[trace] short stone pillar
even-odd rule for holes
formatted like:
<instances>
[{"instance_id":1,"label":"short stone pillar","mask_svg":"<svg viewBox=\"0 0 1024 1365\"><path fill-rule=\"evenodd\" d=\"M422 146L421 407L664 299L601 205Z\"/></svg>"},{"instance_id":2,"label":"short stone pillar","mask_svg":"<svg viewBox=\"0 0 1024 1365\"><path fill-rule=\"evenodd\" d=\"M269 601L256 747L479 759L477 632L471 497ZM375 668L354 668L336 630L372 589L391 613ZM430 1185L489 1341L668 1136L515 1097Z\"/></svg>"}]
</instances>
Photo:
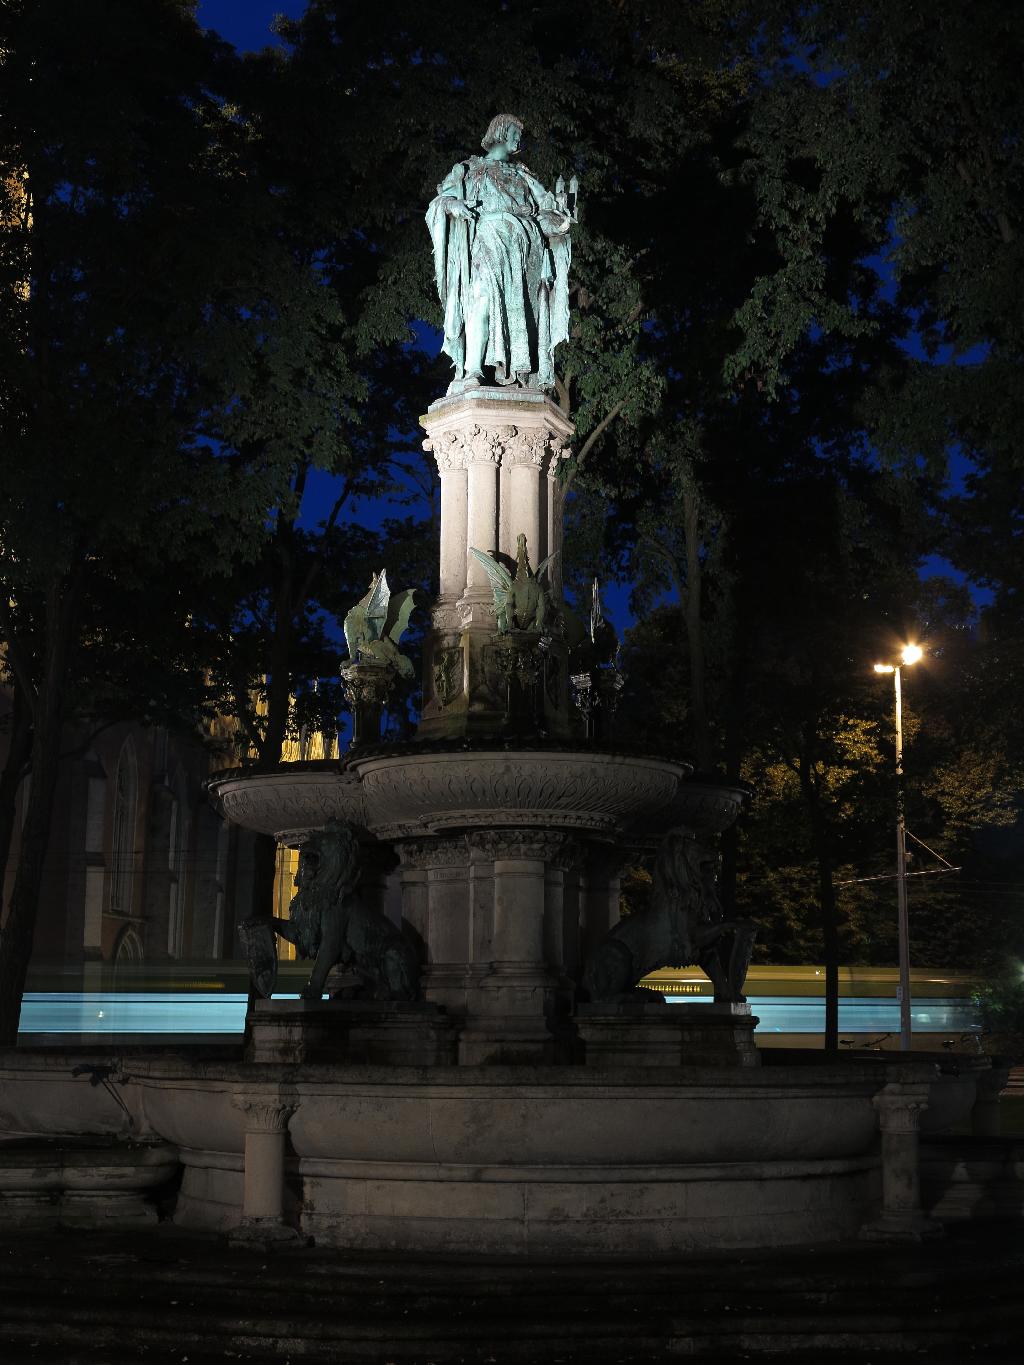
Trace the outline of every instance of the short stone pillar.
<instances>
[{"instance_id":1,"label":"short stone pillar","mask_svg":"<svg viewBox=\"0 0 1024 1365\"><path fill-rule=\"evenodd\" d=\"M356 661L343 664L340 669L343 690L351 711L353 724L351 749L380 743L384 705L395 681L395 671L389 666L379 664Z\"/></svg>"},{"instance_id":2,"label":"short stone pillar","mask_svg":"<svg viewBox=\"0 0 1024 1365\"><path fill-rule=\"evenodd\" d=\"M232 1104L245 1115L244 1174L242 1218L228 1240L241 1244L293 1241L300 1237L298 1231L284 1223L284 1157L288 1124L299 1103L297 1097L281 1088L275 1086L250 1090L232 1095Z\"/></svg>"},{"instance_id":3,"label":"short stone pillar","mask_svg":"<svg viewBox=\"0 0 1024 1365\"><path fill-rule=\"evenodd\" d=\"M872 1103L878 1114L881 1137L882 1179L882 1210L879 1219L861 1229L861 1236L869 1240L901 1242L916 1242L943 1234L942 1225L927 1217L921 1210L919 1164L919 1124L921 1112L927 1108L930 1088L927 1083L889 1082L873 1097Z\"/></svg>"},{"instance_id":4,"label":"short stone pillar","mask_svg":"<svg viewBox=\"0 0 1024 1365\"><path fill-rule=\"evenodd\" d=\"M1000 1133L999 1102L1000 1094L1007 1084L1011 1067L1011 1059L1004 1057L992 1057L990 1069L976 1073L976 1097L971 1113L971 1134L978 1137L998 1137Z\"/></svg>"}]
</instances>

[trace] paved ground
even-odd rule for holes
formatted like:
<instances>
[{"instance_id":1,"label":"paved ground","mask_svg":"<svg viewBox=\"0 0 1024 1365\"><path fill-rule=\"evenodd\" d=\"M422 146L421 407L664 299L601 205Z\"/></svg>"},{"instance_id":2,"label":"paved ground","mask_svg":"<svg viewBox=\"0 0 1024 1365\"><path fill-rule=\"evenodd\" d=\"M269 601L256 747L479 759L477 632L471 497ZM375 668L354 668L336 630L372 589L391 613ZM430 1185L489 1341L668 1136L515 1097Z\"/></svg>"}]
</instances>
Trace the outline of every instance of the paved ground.
<instances>
[{"instance_id":1,"label":"paved ground","mask_svg":"<svg viewBox=\"0 0 1024 1365\"><path fill-rule=\"evenodd\" d=\"M181 1234L167 1225L133 1235L77 1232L0 1235L0 1358L4 1365L171 1365L210 1365L214 1362L392 1362L396 1365L605 1365L672 1360L814 1362L878 1365L915 1358L937 1365L984 1359L987 1365L1018 1365L1024 1357L1024 1224L1017 1222L954 1228L943 1241L922 1246L882 1247L868 1243L769 1253L735 1253L648 1263L521 1264L497 1260L341 1254L318 1248L268 1252L229 1249L222 1241Z\"/></svg>"}]
</instances>

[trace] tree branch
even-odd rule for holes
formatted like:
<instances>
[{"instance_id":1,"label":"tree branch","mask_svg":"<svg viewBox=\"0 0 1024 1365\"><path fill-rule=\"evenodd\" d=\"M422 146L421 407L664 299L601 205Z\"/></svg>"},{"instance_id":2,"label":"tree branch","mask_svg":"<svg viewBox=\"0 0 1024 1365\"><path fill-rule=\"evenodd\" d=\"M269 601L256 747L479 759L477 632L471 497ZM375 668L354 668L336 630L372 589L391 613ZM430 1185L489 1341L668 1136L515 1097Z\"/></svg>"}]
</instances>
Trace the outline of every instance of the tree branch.
<instances>
[{"instance_id":1,"label":"tree branch","mask_svg":"<svg viewBox=\"0 0 1024 1365\"><path fill-rule=\"evenodd\" d=\"M621 412L625 405L625 400L620 400L615 404L587 438L577 455L573 467L563 486L563 493L567 493L580 466L587 455L609 426Z\"/></svg>"},{"instance_id":2,"label":"tree branch","mask_svg":"<svg viewBox=\"0 0 1024 1365\"><path fill-rule=\"evenodd\" d=\"M325 558L326 538L335 527L338 517L352 490L352 480L345 480L341 492L336 500L324 525L319 549L314 555L292 604L292 615L295 616L303 608Z\"/></svg>"}]
</instances>

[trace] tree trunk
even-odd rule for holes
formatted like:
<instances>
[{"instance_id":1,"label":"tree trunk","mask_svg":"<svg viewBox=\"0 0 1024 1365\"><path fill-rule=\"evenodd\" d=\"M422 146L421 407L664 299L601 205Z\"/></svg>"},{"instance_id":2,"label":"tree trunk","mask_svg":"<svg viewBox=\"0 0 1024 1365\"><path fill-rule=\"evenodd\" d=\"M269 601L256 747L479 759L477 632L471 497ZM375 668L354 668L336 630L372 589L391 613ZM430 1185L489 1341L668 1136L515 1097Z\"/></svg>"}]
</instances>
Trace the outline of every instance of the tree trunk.
<instances>
[{"instance_id":1,"label":"tree trunk","mask_svg":"<svg viewBox=\"0 0 1024 1365\"><path fill-rule=\"evenodd\" d=\"M733 676L727 693L724 730L724 756L727 781L739 783L741 778L743 731L743 688L741 674L742 666L738 660L733 662ZM721 840L721 869L719 879L720 899L727 918L737 914L737 892L739 849L739 826L735 823L723 832Z\"/></svg>"},{"instance_id":2,"label":"tree trunk","mask_svg":"<svg viewBox=\"0 0 1024 1365\"><path fill-rule=\"evenodd\" d=\"M30 704L19 684L14 682L7 761L0 778L0 902L5 881L15 823L17 794L30 757L33 737Z\"/></svg>"},{"instance_id":3,"label":"tree trunk","mask_svg":"<svg viewBox=\"0 0 1024 1365\"><path fill-rule=\"evenodd\" d=\"M812 845L817 866L825 975L825 1020L824 1043L826 1051L838 1051L839 979L839 941L837 909L830 844L827 827L818 796L808 771L806 785L802 777L805 797L809 804L812 828Z\"/></svg>"},{"instance_id":4,"label":"tree trunk","mask_svg":"<svg viewBox=\"0 0 1024 1365\"><path fill-rule=\"evenodd\" d=\"M59 768L68 655L77 598L76 586L54 583L47 594L46 643L41 684L36 702L31 753L32 780L22 834L20 854L8 911L0 935L0 1046L16 1046L22 999L31 956L50 832L54 797Z\"/></svg>"},{"instance_id":5,"label":"tree trunk","mask_svg":"<svg viewBox=\"0 0 1024 1365\"><path fill-rule=\"evenodd\" d=\"M684 603L684 614L689 654L691 732L695 755L702 772L712 768L713 750L707 711L705 685L705 657L702 612L702 566L700 556L700 498L692 478L687 478L683 492L684 520L687 566L686 573L687 585Z\"/></svg>"}]
</instances>

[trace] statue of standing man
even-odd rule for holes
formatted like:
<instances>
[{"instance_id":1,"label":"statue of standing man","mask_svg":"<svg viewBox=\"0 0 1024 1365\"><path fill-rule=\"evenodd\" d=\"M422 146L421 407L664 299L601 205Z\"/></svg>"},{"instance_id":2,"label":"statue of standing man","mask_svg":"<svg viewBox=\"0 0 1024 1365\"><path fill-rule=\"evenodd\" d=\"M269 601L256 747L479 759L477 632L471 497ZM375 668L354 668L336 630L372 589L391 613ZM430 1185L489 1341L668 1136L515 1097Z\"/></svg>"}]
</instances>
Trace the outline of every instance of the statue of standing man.
<instances>
[{"instance_id":1,"label":"statue of standing man","mask_svg":"<svg viewBox=\"0 0 1024 1365\"><path fill-rule=\"evenodd\" d=\"M568 274L570 259L570 229L575 220L576 181L571 179L567 196L561 177L551 193L523 165L512 162L520 147L523 124L515 115L501 114L493 118L481 143L486 153L455 164L428 207L426 221L433 241L436 284L445 309L443 350L452 358L456 373L448 391L452 395L492 381L497 384L538 387L545 390L554 388L553 351L568 335Z\"/></svg>"}]
</instances>

